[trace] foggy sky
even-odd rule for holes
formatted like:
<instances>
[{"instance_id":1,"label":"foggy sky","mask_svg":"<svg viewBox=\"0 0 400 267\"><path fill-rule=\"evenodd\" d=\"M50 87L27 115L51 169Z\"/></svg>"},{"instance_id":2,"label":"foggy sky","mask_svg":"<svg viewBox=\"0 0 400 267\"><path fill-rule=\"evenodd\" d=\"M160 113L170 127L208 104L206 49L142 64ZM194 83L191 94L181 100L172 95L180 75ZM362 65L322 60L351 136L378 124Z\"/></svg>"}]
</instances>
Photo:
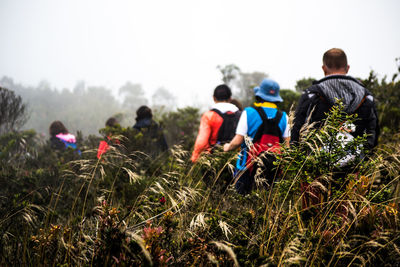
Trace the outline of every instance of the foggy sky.
<instances>
[{"instance_id":1,"label":"foggy sky","mask_svg":"<svg viewBox=\"0 0 400 267\"><path fill-rule=\"evenodd\" d=\"M340 47L347 53L350 66L350 75L365 78L372 69L381 75L391 75L396 71L395 58L400 56L399 16L400 2L395 0L316 1L252 1L217 0L190 1L184 0L130 1L70 0L66 1L46 0L0 0L0 77L6 75L26 85L36 85L42 80L47 80L54 88L73 88L78 80L84 80L87 85L105 86L115 91L127 81L142 84L149 98L158 87L165 87L178 97L180 106L190 105L195 102L199 105L210 105L213 88L222 81L216 65L236 64L245 72L261 71L267 73L284 88L294 88L295 81L304 77L322 78L321 61L323 52L332 47Z\"/></svg>"}]
</instances>

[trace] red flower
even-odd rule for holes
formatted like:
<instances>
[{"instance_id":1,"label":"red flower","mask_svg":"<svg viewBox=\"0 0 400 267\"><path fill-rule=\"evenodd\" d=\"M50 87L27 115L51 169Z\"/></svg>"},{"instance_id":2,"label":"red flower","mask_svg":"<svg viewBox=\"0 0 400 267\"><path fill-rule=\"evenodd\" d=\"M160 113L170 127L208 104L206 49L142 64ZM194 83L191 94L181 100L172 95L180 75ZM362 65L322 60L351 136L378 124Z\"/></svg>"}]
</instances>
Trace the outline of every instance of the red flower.
<instances>
[{"instance_id":1,"label":"red flower","mask_svg":"<svg viewBox=\"0 0 400 267\"><path fill-rule=\"evenodd\" d=\"M160 203L163 204L167 201L166 200L164 196L162 196L159 200Z\"/></svg>"}]
</instances>

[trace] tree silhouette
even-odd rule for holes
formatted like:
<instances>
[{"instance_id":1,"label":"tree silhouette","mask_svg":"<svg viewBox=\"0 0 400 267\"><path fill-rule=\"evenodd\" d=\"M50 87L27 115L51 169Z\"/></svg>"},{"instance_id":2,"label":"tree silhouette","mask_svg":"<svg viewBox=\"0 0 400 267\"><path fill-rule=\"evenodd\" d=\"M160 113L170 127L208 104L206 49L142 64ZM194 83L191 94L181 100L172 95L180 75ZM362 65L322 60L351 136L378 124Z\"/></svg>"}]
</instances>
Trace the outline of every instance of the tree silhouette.
<instances>
[{"instance_id":1,"label":"tree silhouette","mask_svg":"<svg viewBox=\"0 0 400 267\"><path fill-rule=\"evenodd\" d=\"M26 113L25 115L26 105L22 101L21 97L16 95L13 91L0 87L0 135L10 131L16 130L23 125L26 121Z\"/></svg>"}]
</instances>

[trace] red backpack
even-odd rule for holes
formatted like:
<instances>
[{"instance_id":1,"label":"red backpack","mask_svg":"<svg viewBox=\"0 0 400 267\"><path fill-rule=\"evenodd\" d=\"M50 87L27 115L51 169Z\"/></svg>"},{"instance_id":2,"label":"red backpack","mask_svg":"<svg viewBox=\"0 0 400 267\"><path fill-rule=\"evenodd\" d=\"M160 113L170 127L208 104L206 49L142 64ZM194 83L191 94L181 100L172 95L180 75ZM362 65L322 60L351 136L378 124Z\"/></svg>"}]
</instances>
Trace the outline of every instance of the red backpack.
<instances>
[{"instance_id":1,"label":"red backpack","mask_svg":"<svg viewBox=\"0 0 400 267\"><path fill-rule=\"evenodd\" d=\"M271 152L275 154L281 154L281 145L279 144L283 142L283 135L279 126L279 123L284 113L278 110L274 118L268 119L262 107L255 107L256 110L262 119L262 123L258 129L253 139L253 146L249 150L247 159L246 164L248 170L254 175L255 169L253 172L255 162L254 161L255 157L260 157L263 162L263 166L257 166L263 169L270 170L273 166L272 164L276 157L270 154L272 153L264 153L267 152ZM262 152L264 154L261 157Z\"/></svg>"}]
</instances>

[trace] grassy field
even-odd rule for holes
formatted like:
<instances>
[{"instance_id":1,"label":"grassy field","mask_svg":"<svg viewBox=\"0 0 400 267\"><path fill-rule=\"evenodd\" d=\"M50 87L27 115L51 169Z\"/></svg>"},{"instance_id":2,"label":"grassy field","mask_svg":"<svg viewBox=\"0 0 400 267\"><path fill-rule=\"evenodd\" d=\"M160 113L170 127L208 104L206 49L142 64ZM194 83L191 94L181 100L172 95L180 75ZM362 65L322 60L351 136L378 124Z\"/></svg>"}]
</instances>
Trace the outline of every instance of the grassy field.
<instances>
[{"instance_id":1,"label":"grassy field","mask_svg":"<svg viewBox=\"0 0 400 267\"><path fill-rule=\"evenodd\" d=\"M399 184L400 158L400 143L390 141L363 157L359 156L345 167L340 167L338 163L346 155L356 153L366 138L358 138L343 147L336 138L340 125L341 112L339 107L329 118L324 127L318 130L306 127L302 133L304 142L295 147L285 148L277 159L275 177L256 176L256 186L252 193L244 196L235 192L232 178L237 152L224 153L217 147L212 155L204 155L195 165L189 161L190 153L181 146L175 146L155 159L147 156L144 137L133 133L128 129L119 129L121 144L113 147L99 161L96 157L98 139L91 137L80 141L83 154L79 157L74 151L57 152L38 140L34 132L14 133L0 137L2 144L0 176L0 234L0 265L57 266L238 266L393 266L400 262Z\"/></svg>"}]
</instances>

